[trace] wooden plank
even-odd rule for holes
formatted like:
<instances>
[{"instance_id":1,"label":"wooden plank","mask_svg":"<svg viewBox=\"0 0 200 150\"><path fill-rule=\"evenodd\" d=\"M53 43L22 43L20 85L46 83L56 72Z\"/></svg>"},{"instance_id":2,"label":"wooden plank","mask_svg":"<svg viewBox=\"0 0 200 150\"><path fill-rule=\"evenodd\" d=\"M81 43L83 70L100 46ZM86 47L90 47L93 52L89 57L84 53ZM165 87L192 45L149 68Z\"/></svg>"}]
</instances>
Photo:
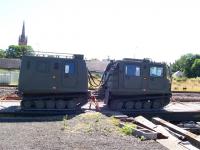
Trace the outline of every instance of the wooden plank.
<instances>
[{"instance_id":1,"label":"wooden plank","mask_svg":"<svg viewBox=\"0 0 200 150\"><path fill-rule=\"evenodd\" d=\"M134 120L142 125L143 125L148 128L151 129L153 129L157 127L157 126L150 121L145 118L142 116L137 116L139 117L135 117Z\"/></svg>"},{"instance_id":2,"label":"wooden plank","mask_svg":"<svg viewBox=\"0 0 200 150\"><path fill-rule=\"evenodd\" d=\"M141 125L145 127L155 131L163 135L163 137L168 137L165 139L157 139L156 141L167 148L170 149L175 150L173 149L180 150L187 150L187 148L182 145L179 144L183 141L181 141L175 137L170 134L165 128L159 125L156 125L150 121L145 118L141 116L139 116L135 118L135 121Z\"/></svg>"},{"instance_id":3,"label":"wooden plank","mask_svg":"<svg viewBox=\"0 0 200 150\"><path fill-rule=\"evenodd\" d=\"M153 120L154 122L164 126L175 132L180 134L186 137L187 140L189 141L195 146L199 148L200 148L200 136L197 135L183 129L179 127L164 120L160 118L157 117L153 118Z\"/></svg>"},{"instance_id":4,"label":"wooden plank","mask_svg":"<svg viewBox=\"0 0 200 150\"><path fill-rule=\"evenodd\" d=\"M121 114L123 115L115 115L114 118L119 119L127 119L128 117L129 116L125 115Z\"/></svg>"},{"instance_id":5,"label":"wooden plank","mask_svg":"<svg viewBox=\"0 0 200 150\"><path fill-rule=\"evenodd\" d=\"M172 135L162 126L158 125L155 129L156 131L161 133L168 137L167 139L157 139L156 141L158 142L167 148L172 150L176 149L177 150L184 150L188 149L183 145L182 144L181 145L182 141Z\"/></svg>"},{"instance_id":6,"label":"wooden plank","mask_svg":"<svg viewBox=\"0 0 200 150\"><path fill-rule=\"evenodd\" d=\"M186 141L179 144L182 145L188 149L189 150L199 150L199 149L193 146L193 144L192 146L190 142Z\"/></svg>"}]
</instances>

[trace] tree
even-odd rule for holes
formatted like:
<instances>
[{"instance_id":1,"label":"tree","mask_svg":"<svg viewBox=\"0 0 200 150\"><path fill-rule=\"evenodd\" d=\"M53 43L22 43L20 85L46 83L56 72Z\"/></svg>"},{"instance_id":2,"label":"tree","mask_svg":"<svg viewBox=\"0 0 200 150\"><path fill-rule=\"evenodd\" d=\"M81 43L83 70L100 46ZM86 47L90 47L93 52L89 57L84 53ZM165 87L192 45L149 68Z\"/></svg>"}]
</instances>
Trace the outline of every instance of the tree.
<instances>
[{"instance_id":1,"label":"tree","mask_svg":"<svg viewBox=\"0 0 200 150\"><path fill-rule=\"evenodd\" d=\"M193 58L193 54L189 54L191 53L184 55L179 58L181 59L176 60L174 64L172 64L172 72L180 71L184 72L185 68L185 66L187 59L191 58L192 56Z\"/></svg>"},{"instance_id":2,"label":"tree","mask_svg":"<svg viewBox=\"0 0 200 150\"><path fill-rule=\"evenodd\" d=\"M195 77L200 77L200 59L195 59L195 60L191 68L193 73Z\"/></svg>"},{"instance_id":3,"label":"tree","mask_svg":"<svg viewBox=\"0 0 200 150\"><path fill-rule=\"evenodd\" d=\"M6 57L9 58L20 58L24 55L33 55L34 52L31 46L21 45L17 46L19 45L10 45L6 51Z\"/></svg>"},{"instance_id":4,"label":"tree","mask_svg":"<svg viewBox=\"0 0 200 150\"><path fill-rule=\"evenodd\" d=\"M1 49L0 50L0 58L5 58L5 51Z\"/></svg>"},{"instance_id":5,"label":"tree","mask_svg":"<svg viewBox=\"0 0 200 150\"><path fill-rule=\"evenodd\" d=\"M192 71L192 66L196 59L200 59L200 55L196 54L195 55L193 54L188 54L181 56L181 58L175 61L175 62L172 66L172 70L173 72L180 71L184 72L185 76L188 77L196 77L195 72L197 71L193 70Z\"/></svg>"}]
</instances>

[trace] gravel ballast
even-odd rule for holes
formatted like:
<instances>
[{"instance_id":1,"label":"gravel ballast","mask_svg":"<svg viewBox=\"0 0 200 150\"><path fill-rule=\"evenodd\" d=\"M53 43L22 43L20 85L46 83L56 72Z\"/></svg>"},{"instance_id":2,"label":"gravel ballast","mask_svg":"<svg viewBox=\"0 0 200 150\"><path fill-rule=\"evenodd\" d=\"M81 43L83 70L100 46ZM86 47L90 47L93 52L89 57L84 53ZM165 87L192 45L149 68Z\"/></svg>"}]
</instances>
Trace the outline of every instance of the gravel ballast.
<instances>
[{"instance_id":1,"label":"gravel ballast","mask_svg":"<svg viewBox=\"0 0 200 150\"><path fill-rule=\"evenodd\" d=\"M114 123L112 123L112 118L103 115L99 113L93 113L89 112L84 114L78 115L74 117L69 117L61 121L57 121L45 122L47 121L39 122L26 122L24 119L24 122L0 122L0 150L17 149L21 150L28 149L54 149L56 150L61 149L94 150L105 150L110 150L114 149L118 150L127 150L140 149L145 150L156 149L163 150L167 149L155 141L141 141L140 139L130 136L124 135Z\"/></svg>"}]
</instances>

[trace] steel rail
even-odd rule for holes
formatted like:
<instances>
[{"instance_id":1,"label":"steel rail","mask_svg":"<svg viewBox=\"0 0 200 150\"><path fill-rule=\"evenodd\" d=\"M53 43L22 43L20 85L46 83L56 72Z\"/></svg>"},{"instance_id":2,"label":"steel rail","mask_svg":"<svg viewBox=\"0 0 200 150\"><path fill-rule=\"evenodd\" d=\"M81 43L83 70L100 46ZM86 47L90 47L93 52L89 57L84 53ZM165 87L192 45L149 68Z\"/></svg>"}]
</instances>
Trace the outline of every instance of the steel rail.
<instances>
[{"instance_id":1,"label":"steel rail","mask_svg":"<svg viewBox=\"0 0 200 150\"><path fill-rule=\"evenodd\" d=\"M166 120L171 121L183 122L184 121L200 121L200 111L172 111L160 110L154 111L156 110L152 111L144 111L140 110L142 111L122 111L122 113L131 117L135 117L140 116L140 115L149 119L153 118L154 117L159 117Z\"/></svg>"}]
</instances>

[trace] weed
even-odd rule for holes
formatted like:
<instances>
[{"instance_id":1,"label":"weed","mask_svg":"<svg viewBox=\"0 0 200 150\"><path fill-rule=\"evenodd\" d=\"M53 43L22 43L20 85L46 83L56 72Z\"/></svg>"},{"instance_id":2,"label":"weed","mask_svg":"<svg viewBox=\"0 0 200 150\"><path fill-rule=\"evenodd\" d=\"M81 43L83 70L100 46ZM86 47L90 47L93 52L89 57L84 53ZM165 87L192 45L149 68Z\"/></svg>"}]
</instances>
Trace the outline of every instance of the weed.
<instances>
[{"instance_id":1,"label":"weed","mask_svg":"<svg viewBox=\"0 0 200 150\"><path fill-rule=\"evenodd\" d=\"M93 130L91 125L88 125L86 128L86 132L90 134L90 132L91 134Z\"/></svg>"},{"instance_id":2,"label":"weed","mask_svg":"<svg viewBox=\"0 0 200 150\"><path fill-rule=\"evenodd\" d=\"M67 129L67 118L68 116L67 115L63 117L63 128L60 130L64 130Z\"/></svg>"},{"instance_id":3,"label":"weed","mask_svg":"<svg viewBox=\"0 0 200 150\"><path fill-rule=\"evenodd\" d=\"M132 135L134 131L134 129L138 126L132 123L126 123L122 128L122 132L127 135Z\"/></svg>"},{"instance_id":4,"label":"weed","mask_svg":"<svg viewBox=\"0 0 200 150\"><path fill-rule=\"evenodd\" d=\"M89 113L80 115L81 118L89 120L90 119L100 118L101 114L102 113L97 112L95 113Z\"/></svg>"},{"instance_id":5,"label":"weed","mask_svg":"<svg viewBox=\"0 0 200 150\"><path fill-rule=\"evenodd\" d=\"M110 121L111 121L113 125L118 126L119 126L120 122L120 120L115 118L112 116Z\"/></svg>"},{"instance_id":6,"label":"weed","mask_svg":"<svg viewBox=\"0 0 200 150\"><path fill-rule=\"evenodd\" d=\"M97 117L95 121L96 123L100 121L99 117Z\"/></svg>"},{"instance_id":7,"label":"weed","mask_svg":"<svg viewBox=\"0 0 200 150\"><path fill-rule=\"evenodd\" d=\"M145 141L143 140L147 139L143 136L141 136L140 139L141 141Z\"/></svg>"}]
</instances>

